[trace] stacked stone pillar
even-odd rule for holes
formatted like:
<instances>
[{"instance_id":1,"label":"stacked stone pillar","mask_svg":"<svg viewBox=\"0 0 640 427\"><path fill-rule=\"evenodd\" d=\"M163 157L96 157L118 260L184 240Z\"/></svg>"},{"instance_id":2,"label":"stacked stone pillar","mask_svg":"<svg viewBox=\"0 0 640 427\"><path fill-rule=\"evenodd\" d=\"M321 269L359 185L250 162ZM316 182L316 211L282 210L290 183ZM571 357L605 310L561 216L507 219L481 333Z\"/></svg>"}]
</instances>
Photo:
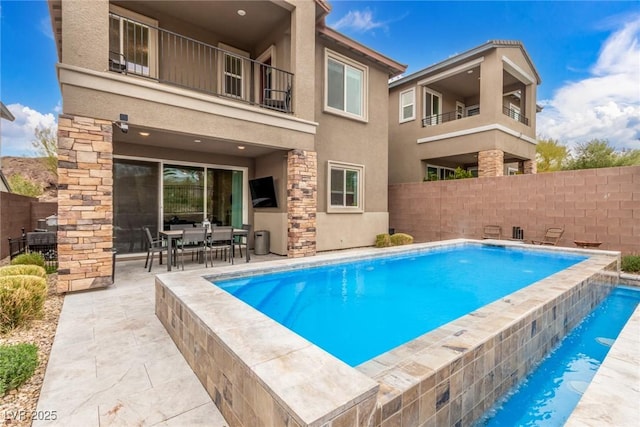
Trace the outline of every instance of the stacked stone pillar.
<instances>
[{"instance_id":1,"label":"stacked stone pillar","mask_svg":"<svg viewBox=\"0 0 640 427\"><path fill-rule=\"evenodd\" d=\"M478 175L480 178L485 177L489 177L504 176L504 151L495 149L491 150L482 151L478 153Z\"/></svg>"},{"instance_id":2,"label":"stacked stone pillar","mask_svg":"<svg viewBox=\"0 0 640 427\"><path fill-rule=\"evenodd\" d=\"M297 257L313 256L316 252L316 223L317 201L317 153L311 151L293 150L288 153L287 194L288 224L288 257Z\"/></svg>"},{"instance_id":3,"label":"stacked stone pillar","mask_svg":"<svg viewBox=\"0 0 640 427\"><path fill-rule=\"evenodd\" d=\"M112 285L113 211L112 190L113 186L112 133L112 123L108 121L76 116L60 115L58 125L58 251L59 264L57 292L73 292Z\"/></svg>"},{"instance_id":4,"label":"stacked stone pillar","mask_svg":"<svg viewBox=\"0 0 640 427\"><path fill-rule=\"evenodd\" d=\"M537 164L535 160L536 159L532 160L525 160L523 163L523 173L526 174L536 174L537 172Z\"/></svg>"}]
</instances>

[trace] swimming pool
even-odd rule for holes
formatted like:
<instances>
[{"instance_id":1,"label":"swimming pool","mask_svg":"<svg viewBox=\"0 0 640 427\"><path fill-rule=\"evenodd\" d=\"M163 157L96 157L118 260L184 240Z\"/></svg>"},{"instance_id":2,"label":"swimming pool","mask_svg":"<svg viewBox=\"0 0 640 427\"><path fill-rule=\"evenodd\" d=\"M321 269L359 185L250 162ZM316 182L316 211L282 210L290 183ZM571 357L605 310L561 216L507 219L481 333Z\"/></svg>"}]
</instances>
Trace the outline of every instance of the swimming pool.
<instances>
[{"instance_id":1,"label":"swimming pool","mask_svg":"<svg viewBox=\"0 0 640 427\"><path fill-rule=\"evenodd\" d=\"M412 257L427 252L483 242L473 240L455 239L383 249L367 248L322 254L307 258L288 259L157 275L156 280L156 315L225 418L239 420L244 425L255 425L257 420L265 424L278 424L287 418L301 425L322 425L356 416L363 427L373 418L376 427L402 419L441 426L470 425L537 362L561 338L605 297L618 279L619 252L554 248L526 247L534 251L584 255L587 259L477 309L353 368L210 282L319 267L347 262L387 258L395 256ZM502 246L523 249L521 245L505 241Z\"/></svg>"},{"instance_id":2,"label":"swimming pool","mask_svg":"<svg viewBox=\"0 0 640 427\"><path fill-rule=\"evenodd\" d=\"M562 341L527 378L485 414L476 426L563 426L607 355L612 345L640 302L640 290L626 287L618 287Z\"/></svg>"},{"instance_id":3,"label":"swimming pool","mask_svg":"<svg viewBox=\"0 0 640 427\"><path fill-rule=\"evenodd\" d=\"M281 272L215 282L217 286L238 298L352 366L358 365L436 328L587 258L583 255L534 251L524 249L468 244L452 247L442 248L408 256L395 256L370 259L293 271Z\"/></svg>"}]
</instances>

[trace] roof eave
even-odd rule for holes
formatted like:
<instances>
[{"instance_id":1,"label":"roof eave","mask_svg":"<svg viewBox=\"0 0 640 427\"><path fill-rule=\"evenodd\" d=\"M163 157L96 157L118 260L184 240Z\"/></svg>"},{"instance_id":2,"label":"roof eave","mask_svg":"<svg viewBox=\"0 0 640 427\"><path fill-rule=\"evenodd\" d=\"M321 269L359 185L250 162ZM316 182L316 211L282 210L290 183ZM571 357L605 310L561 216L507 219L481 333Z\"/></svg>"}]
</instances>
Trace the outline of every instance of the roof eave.
<instances>
[{"instance_id":1,"label":"roof eave","mask_svg":"<svg viewBox=\"0 0 640 427\"><path fill-rule=\"evenodd\" d=\"M317 25L317 31L319 36L332 41L348 49L361 55L374 62L383 68L386 69L390 77L396 76L406 71L407 65L402 64L362 44L327 26L321 25Z\"/></svg>"}]
</instances>

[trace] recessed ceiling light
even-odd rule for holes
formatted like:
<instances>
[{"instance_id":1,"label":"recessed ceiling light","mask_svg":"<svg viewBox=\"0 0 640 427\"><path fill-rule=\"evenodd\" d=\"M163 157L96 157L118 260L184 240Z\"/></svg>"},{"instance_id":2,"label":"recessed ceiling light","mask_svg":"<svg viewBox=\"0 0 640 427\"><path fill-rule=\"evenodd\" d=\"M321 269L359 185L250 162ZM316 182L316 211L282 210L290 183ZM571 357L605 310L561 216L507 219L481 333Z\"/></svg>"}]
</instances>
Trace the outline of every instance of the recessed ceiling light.
<instances>
[{"instance_id":1,"label":"recessed ceiling light","mask_svg":"<svg viewBox=\"0 0 640 427\"><path fill-rule=\"evenodd\" d=\"M244 16L246 15L246 11L242 9L238 9L237 12L238 15L240 16Z\"/></svg>"},{"instance_id":2,"label":"recessed ceiling light","mask_svg":"<svg viewBox=\"0 0 640 427\"><path fill-rule=\"evenodd\" d=\"M139 136L140 135L145 137L150 135L150 133L148 132L139 132Z\"/></svg>"},{"instance_id":3,"label":"recessed ceiling light","mask_svg":"<svg viewBox=\"0 0 640 427\"><path fill-rule=\"evenodd\" d=\"M243 150L247 147L241 145L237 147L239 150Z\"/></svg>"},{"instance_id":4,"label":"recessed ceiling light","mask_svg":"<svg viewBox=\"0 0 640 427\"><path fill-rule=\"evenodd\" d=\"M199 143L202 141L199 139L194 139L194 142Z\"/></svg>"},{"instance_id":5,"label":"recessed ceiling light","mask_svg":"<svg viewBox=\"0 0 640 427\"><path fill-rule=\"evenodd\" d=\"M467 74L472 74L473 72L473 70L469 70L468 69Z\"/></svg>"}]
</instances>

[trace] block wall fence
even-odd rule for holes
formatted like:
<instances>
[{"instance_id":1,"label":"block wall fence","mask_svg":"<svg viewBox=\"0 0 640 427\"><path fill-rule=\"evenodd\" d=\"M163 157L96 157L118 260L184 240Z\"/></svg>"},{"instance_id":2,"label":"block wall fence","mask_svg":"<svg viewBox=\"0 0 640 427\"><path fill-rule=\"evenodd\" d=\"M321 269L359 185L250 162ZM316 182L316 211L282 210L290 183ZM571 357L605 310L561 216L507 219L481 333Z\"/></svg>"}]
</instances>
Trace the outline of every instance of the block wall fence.
<instances>
[{"instance_id":1,"label":"block wall fence","mask_svg":"<svg viewBox=\"0 0 640 427\"><path fill-rule=\"evenodd\" d=\"M57 202L39 202L37 198L29 197L7 192L0 192L0 259L8 258L10 250L8 238L20 238L24 227L25 232L33 231L37 226L37 220L42 219L57 213Z\"/></svg>"},{"instance_id":2,"label":"block wall fence","mask_svg":"<svg viewBox=\"0 0 640 427\"><path fill-rule=\"evenodd\" d=\"M496 177L429 182L395 184L389 185L389 226L397 232L403 232L413 235L416 242L422 242L458 238L481 238L483 225L494 224L502 226L502 238L511 238L513 225L523 228L525 240L541 239L548 227L563 227L565 232L558 246L575 247L574 240L603 242L599 249L620 251L624 254L640 253L640 166L624 167L595 169Z\"/></svg>"}]
</instances>

